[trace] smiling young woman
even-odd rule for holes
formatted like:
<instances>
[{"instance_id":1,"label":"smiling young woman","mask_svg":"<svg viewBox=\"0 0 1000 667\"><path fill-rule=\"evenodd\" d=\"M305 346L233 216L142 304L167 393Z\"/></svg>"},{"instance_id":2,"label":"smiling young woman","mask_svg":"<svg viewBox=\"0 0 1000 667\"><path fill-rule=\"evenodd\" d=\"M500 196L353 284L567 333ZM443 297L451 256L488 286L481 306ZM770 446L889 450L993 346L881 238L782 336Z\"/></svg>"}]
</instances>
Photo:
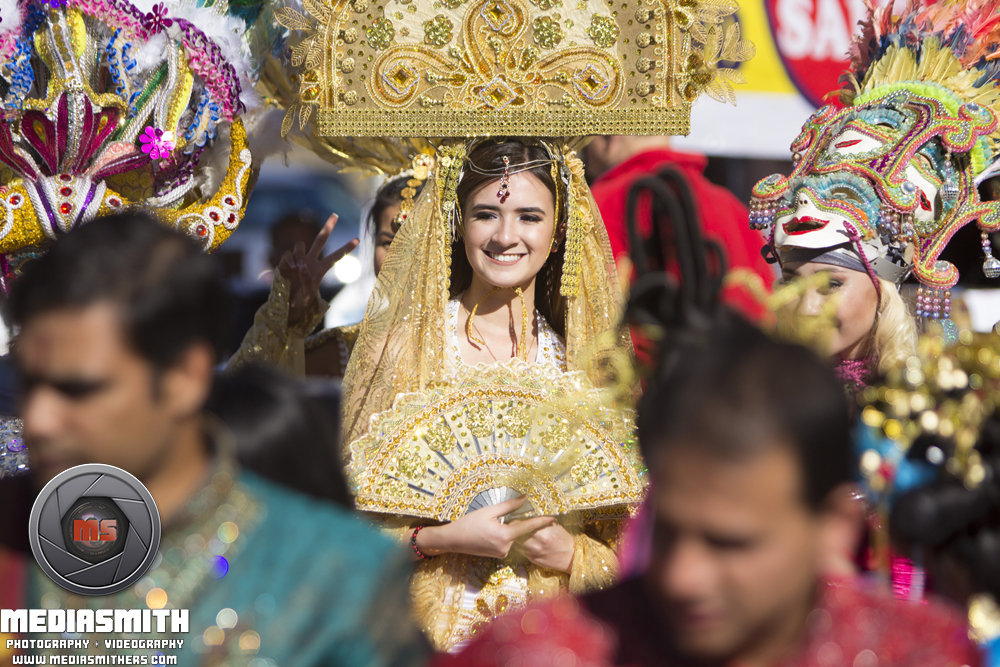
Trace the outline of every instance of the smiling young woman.
<instances>
[{"instance_id":1,"label":"smiling young woman","mask_svg":"<svg viewBox=\"0 0 1000 667\"><path fill-rule=\"evenodd\" d=\"M564 406L548 402L552 395L566 395L569 382L599 394L589 362L598 342L612 340L608 351L628 357L632 351L628 333L617 331L622 298L611 272L610 244L583 178L583 165L573 154L539 140L483 139L438 151L438 165L387 255L345 378L348 470L358 506L415 553L416 567L410 592L418 620L437 650L454 650L495 617L562 591L581 593L611 584L617 573L616 546L623 520L642 497L644 481L636 456L614 472L604 462L619 454L602 450L591 478L582 466L564 470L563 482L542 483L546 458L573 457L559 435L574 419ZM593 490L603 483L615 498L595 512L584 502L554 510L562 498ZM625 427L605 442L622 442L630 431L630 411L622 404L608 419ZM567 246L576 253L578 274L566 262Z\"/></svg>"},{"instance_id":2,"label":"smiling young woman","mask_svg":"<svg viewBox=\"0 0 1000 667\"><path fill-rule=\"evenodd\" d=\"M552 161L541 147L510 142L483 146L468 156L468 169L457 187L456 194L465 234L453 244L451 294L456 303L460 334L457 341L462 360L470 365L501 362L519 356L526 361L536 361L539 327L547 334L555 333L564 358L565 346L561 339L565 333L558 282L563 262L562 239L565 235L565 212L557 209L557 188L552 173ZM507 197L498 196L499 183L505 179Z\"/></svg>"}]
</instances>

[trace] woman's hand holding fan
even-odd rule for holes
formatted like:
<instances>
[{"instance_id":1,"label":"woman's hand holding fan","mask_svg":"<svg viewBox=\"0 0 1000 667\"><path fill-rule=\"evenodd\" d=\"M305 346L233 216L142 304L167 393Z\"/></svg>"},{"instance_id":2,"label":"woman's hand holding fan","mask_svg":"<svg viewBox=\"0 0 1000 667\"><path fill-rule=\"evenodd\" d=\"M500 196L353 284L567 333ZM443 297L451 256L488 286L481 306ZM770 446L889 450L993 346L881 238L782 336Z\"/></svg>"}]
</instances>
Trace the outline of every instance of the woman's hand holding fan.
<instances>
[{"instance_id":1,"label":"woman's hand holding fan","mask_svg":"<svg viewBox=\"0 0 1000 667\"><path fill-rule=\"evenodd\" d=\"M539 557L546 558L546 545L558 543L554 539L548 538L542 541L534 540L533 535L558 527L572 541L567 531L559 525L554 517L536 517L504 523L500 521L503 516L518 509L527 499L526 495L497 504L486 506L468 513L456 520L439 526L429 526L421 530L417 537L417 546L424 555L432 556L447 553L462 553L475 556L504 559L519 542L528 542L532 551Z\"/></svg>"}]
</instances>

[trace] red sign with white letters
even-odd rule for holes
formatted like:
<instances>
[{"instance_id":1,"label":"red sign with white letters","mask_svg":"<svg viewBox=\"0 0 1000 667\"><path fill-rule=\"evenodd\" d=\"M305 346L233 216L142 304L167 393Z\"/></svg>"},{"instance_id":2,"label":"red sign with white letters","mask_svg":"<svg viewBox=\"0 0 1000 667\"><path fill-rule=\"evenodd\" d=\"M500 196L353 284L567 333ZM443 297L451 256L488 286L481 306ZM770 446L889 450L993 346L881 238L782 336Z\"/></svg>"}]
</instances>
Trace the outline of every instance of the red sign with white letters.
<instances>
[{"instance_id":1,"label":"red sign with white letters","mask_svg":"<svg viewBox=\"0 0 1000 667\"><path fill-rule=\"evenodd\" d=\"M763 0L778 53L792 82L808 101L817 107L832 102L824 96L841 87L838 81L840 76L848 67L848 51L858 23L865 15L864 0Z\"/></svg>"}]
</instances>

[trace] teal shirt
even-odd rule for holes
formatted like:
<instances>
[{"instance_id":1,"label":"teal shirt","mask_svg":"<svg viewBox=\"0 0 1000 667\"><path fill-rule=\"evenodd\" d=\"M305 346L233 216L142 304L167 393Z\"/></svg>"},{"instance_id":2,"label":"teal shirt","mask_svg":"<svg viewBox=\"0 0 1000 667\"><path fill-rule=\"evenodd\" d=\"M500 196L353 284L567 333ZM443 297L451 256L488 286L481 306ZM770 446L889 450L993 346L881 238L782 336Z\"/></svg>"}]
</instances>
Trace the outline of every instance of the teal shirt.
<instances>
[{"instance_id":1,"label":"teal shirt","mask_svg":"<svg viewBox=\"0 0 1000 667\"><path fill-rule=\"evenodd\" d=\"M185 634L89 634L84 637L100 644L87 653L152 654L151 650L104 650L104 639L185 639L182 650L162 652L178 656L178 665L223 665L255 667L309 667L313 666L406 667L425 664L430 649L409 615L409 557L400 547L365 526L346 510L281 487L252 473L219 466L209 484L189 504L182 517L172 521L163 534L159 558L145 578L134 587L110 597L70 598L34 566L29 595L31 608L85 604L92 608L146 608L147 604L160 605L165 596L169 607L190 609L190 632ZM40 651L44 653L72 654L80 651ZM59 635L32 635L28 638L54 638Z\"/></svg>"}]
</instances>

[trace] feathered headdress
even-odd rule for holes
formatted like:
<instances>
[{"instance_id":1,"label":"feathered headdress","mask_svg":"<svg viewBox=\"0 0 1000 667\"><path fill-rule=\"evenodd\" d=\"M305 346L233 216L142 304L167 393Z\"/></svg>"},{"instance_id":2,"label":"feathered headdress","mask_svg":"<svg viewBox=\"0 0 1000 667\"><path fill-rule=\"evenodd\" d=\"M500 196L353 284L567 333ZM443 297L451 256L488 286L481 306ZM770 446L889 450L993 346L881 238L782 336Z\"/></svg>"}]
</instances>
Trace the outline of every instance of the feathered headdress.
<instances>
[{"instance_id":1,"label":"feathered headdress","mask_svg":"<svg viewBox=\"0 0 1000 667\"><path fill-rule=\"evenodd\" d=\"M230 7L231 14L187 3L154 4L149 0L60 0L17 2L3 0L0 4L0 84L4 121L0 126L0 242L5 278L10 280L19 261L43 250L48 243L95 216L138 205L154 209L166 222L190 234L210 250L224 241L238 225L246 203L252 161L242 116L263 106L252 87L253 63L246 40L247 22L236 14L248 7Z\"/></svg>"},{"instance_id":2,"label":"feathered headdress","mask_svg":"<svg viewBox=\"0 0 1000 667\"><path fill-rule=\"evenodd\" d=\"M975 220L983 231L984 271L988 277L1000 277L1000 261L993 258L987 234L1000 228L1000 203L980 199L977 185L995 172L1000 144L1000 93L997 89L1000 65L1000 2L994 0L959 1L927 5L912 1L896 16L890 7L871 7L851 50L851 69L842 77L845 87L839 94L846 108L823 107L808 120L792 147L795 169L788 178L774 174L755 185L750 224L758 229L773 226L772 243L779 259L807 259L826 252L827 263L856 262L870 273L897 283L911 271L928 290L918 304L919 313L931 317L947 316L947 309L940 307L947 295L935 293L952 287L959 277L956 268L938 257L959 228Z\"/></svg>"},{"instance_id":3,"label":"feathered headdress","mask_svg":"<svg viewBox=\"0 0 1000 667\"><path fill-rule=\"evenodd\" d=\"M916 82L947 91L954 102L989 108L996 116L1000 116L1000 59L1000 3L993 0L975 0L968 2L941 2L928 5L911 0L901 15L892 15L891 6L872 7L850 49L850 70L840 78L845 85L839 96L845 105L857 104L857 98L887 86L906 88ZM978 169L985 169L1000 140L1000 132L996 128L983 139L989 145L990 155L976 155Z\"/></svg>"}]
</instances>

